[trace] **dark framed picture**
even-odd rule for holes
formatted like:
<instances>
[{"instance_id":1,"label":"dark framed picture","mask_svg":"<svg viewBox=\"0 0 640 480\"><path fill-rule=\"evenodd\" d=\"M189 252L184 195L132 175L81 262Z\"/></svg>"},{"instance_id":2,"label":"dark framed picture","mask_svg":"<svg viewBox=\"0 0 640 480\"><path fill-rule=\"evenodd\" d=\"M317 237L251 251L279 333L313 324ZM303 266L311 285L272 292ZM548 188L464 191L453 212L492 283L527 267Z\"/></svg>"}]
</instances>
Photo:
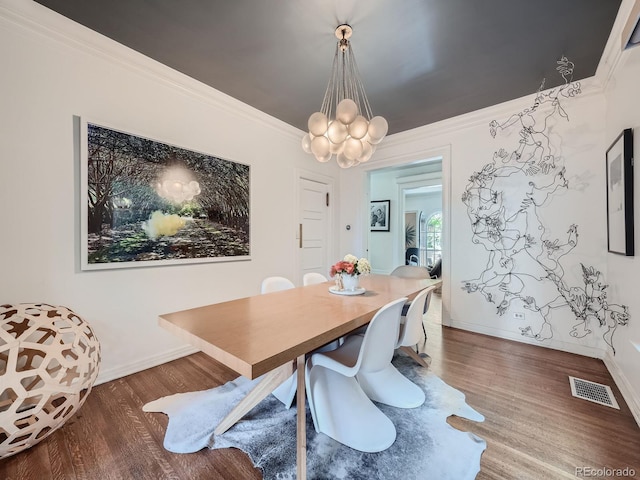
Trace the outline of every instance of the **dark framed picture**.
<instances>
[{"instance_id":1,"label":"dark framed picture","mask_svg":"<svg viewBox=\"0 0 640 480\"><path fill-rule=\"evenodd\" d=\"M370 214L370 227L371 231L380 231L389 232L390 230L389 226L390 222L390 200L381 200L379 201L371 201Z\"/></svg>"},{"instance_id":2,"label":"dark framed picture","mask_svg":"<svg viewBox=\"0 0 640 480\"><path fill-rule=\"evenodd\" d=\"M633 183L633 134L632 129L625 129L616 139L606 152L607 207L607 228L608 252L629 256L634 256Z\"/></svg>"},{"instance_id":3,"label":"dark framed picture","mask_svg":"<svg viewBox=\"0 0 640 480\"><path fill-rule=\"evenodd\" d=\"M82 120L81 125L81 196L81 270L89 270L224 261L250 260L250 166L244 164L172 145Z\"/></svg>"}]
</instances>

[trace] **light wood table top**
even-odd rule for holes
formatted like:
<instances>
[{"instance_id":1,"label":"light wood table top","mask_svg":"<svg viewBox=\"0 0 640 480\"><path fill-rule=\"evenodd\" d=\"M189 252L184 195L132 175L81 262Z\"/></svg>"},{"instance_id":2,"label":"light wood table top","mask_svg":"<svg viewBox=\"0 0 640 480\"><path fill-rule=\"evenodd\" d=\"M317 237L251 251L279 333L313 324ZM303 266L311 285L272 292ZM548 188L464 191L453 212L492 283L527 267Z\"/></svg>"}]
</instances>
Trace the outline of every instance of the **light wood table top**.
<instances>
[{"instance_id":1,"label":"light wood table top","mask_svg":"<svg viewBox=\"0 0 640 480\"><path fill-rule=\"evenodd\" d=\"M160 325L247 378L253 379L350 332L368 323L378 309L393 300L405 296L411 299L422 289L441 282L439 280L402 278L384 275L369 275L360 277L360 283L367 291L362 295L347 296L332 294L328 289L335 284L330 282L244 298L162 315L158 318Z\"/></svg>"},{"instance_id":2,"label":"light wood table top","mask_svg":"<svg viewBox=\"0 0 640 480\"><path fill-rule=\"evenodd\" d=\"M331 282L249 297L163 315L159 317L160 325L242 375L251 379L264 375L260 381L227 415L213 431L220 436L292 374L294 360L296 365L297 401L297 425L296 434L297 480L306 480L305 359L306 354L368 323L381 307L394 300L404 297L412 300L418 292L431 285L439 284L440 280L402 278L384 275L369 275L360 278L360 284L367 290L361 295L339 295L330 292Z\"/></svg>"}]
</instances>

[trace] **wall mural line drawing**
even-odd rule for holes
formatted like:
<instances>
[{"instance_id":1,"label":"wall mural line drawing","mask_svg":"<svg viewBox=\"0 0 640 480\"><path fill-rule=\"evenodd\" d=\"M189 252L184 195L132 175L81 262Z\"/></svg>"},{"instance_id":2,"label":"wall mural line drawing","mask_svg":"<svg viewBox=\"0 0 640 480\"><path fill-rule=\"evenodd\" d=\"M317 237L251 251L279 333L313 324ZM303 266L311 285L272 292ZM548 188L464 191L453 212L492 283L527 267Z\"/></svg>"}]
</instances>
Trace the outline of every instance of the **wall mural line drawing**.
<instances>
[{"instance_id":1,"label":"wall mural line drawing","mask_svg":"<svg viewBox=\"0 0 640 480\"><path fill-rule=\"evenodd\" d=\"M572 286L566 281L563 260L578 244L578 224L571 224L560 236L543 223L541 212L550 201L569 188L564 161L560 151L561 139L553 131L554 124L560 119L570 120L562 102L581 93L580 83L573 81L574 64L563 56L557 63L557 70L564 80L563 85L543 93L544 79L531 106L513 115L501 123L494 120L490 124L490 134L494 138L508 129L519 128L518 144L512 151L502 148L494 153L492 161L473 173L462 196L472 228L472 243L484 246L488 254L485 269L475 278L463 281L463 290L470 294L482 294L487 302L495 304L498 315L503 316L514 303L542 317L540 325L519 327L521 335L543 341L553 338L552 314L555 309L569 308L576 319L569 332L570 337L581 338L593 334L596 327L601 331L604 340L614 353L613 338L617 328L628 323L630 317L627 306L608 302L606 284L600 271L593 267L582 264L582 285Z\"/></svg>"}]
</instances>

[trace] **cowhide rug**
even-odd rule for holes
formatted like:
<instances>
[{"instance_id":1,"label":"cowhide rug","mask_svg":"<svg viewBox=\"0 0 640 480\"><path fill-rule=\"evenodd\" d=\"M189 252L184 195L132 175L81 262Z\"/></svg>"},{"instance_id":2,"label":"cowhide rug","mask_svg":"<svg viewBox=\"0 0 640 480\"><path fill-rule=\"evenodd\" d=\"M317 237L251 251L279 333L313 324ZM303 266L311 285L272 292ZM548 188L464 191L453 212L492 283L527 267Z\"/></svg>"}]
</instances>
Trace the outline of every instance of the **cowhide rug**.
<instances>
[{"instance_id":1,"label":"cowhide rug","mask_svg":"<svg viewBox=\"0 0 640 480\"><path fill-rule=\"evenodd\" d=\"M426 403L416 409L401 409L378 404L379 408L393 421L397 430L396 442L388 449L376 454L359 452L343 445L323 434L316 433L307 405L307 479L356 480L413 480L437 479L442 480L457 480L474 479L480 469L480 459L487 442L472 433L457 430L446 422L447 417L455 415L479 422L485 420L482 415L466 404L464 394L449 386L434 374L420 366L402 354L394 356L393 363L401 372L426 392ZM171 395L146 404L142 409L147 412L162 412L170 416L163 446L168 450L177 453L192 453L207 447L213 449L234 447L246 452L256 466L262 470L265 479L296 479L296 408L287 409L273 396L269 395L232 428L220 436L214 436L213 429L226 414L253 386L259 379L251 381L239 376L236 380L210 390Z\"/></svg>"}]
</instances>

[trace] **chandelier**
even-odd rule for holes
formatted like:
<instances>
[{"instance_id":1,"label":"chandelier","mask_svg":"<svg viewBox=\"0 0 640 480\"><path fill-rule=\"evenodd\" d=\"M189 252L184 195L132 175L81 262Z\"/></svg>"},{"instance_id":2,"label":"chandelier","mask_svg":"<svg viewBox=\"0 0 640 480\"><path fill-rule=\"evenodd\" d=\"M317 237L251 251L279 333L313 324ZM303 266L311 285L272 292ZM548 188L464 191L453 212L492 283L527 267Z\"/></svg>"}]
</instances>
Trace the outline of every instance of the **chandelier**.
<instances>
[{"instance_id":1,"label":"chandelier","mask_svg":"<svg viewBox=\"0 0 640 480\"><path fill-rule=\"evenodd\" d=\"M335 34L338 39L331 73L320 111L313 113L308 120L309 133L302 138L302 147L305 152L313 154L319 162L328 162L335 154L338 165L344 169L368 161L388 131L388 122L381 116L373 116L349 41L353 31L351 26L344 24L337 27Z\"/></svg>"}]
</instances>

